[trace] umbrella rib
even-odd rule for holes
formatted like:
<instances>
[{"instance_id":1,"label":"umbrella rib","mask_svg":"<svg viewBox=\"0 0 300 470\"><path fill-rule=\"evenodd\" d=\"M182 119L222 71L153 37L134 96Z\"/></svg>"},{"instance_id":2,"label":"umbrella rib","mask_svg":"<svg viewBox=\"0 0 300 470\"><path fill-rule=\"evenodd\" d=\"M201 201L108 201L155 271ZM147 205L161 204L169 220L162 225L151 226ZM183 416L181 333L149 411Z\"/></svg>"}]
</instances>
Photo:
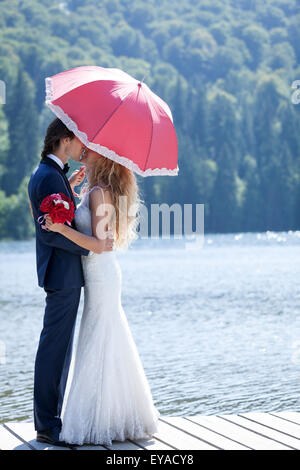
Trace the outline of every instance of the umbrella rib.
<instances>
[{"instance_id":1,"label":"umbrella rib","mask_svg":"<svg viewBox=\"0 0 300 470\"><path fill-rule=\"evenodd\" d=\"M103 124L98 128L95 134L92 138L91 140L93 141L97 135L104 127L109 120L113 115L119 108L124 102L127 97L132 93L135 91L133 90L129 92L125 97L111 113L107 118Z\"/></svg>"},{"instance_id":2,"label":"umbrella rib","mask_svg":"<svg viewBox=\"0 0 300 470\"><path fill-rule=\"evenodd\" d=\"M153 118L151 121L152 126L151 127L151 134L150 143L148 151L147 156L144 167L144 171L146 170L149 157L152 143L153 131ZM148 102L148 98L146 94L143 95L145 95L148 109L149 109L150 115L152 115L150 107Z\"/></svg>"}]
</instances>

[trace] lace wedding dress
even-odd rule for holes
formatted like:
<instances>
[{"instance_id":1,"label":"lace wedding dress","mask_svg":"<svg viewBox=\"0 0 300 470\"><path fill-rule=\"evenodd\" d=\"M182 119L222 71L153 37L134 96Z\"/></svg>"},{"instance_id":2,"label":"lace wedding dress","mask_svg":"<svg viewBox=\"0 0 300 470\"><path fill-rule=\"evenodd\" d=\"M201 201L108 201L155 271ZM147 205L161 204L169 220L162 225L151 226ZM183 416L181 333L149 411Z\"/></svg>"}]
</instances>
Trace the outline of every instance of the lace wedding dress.
<instances>
[{"instance_id":1,"label":"lace wedding dress","mask_svg":"<svg viewBox=\"0 0 300 470\"><path fill-rule=\"evenodd\" d=\"M90 252L88 256L81 256L85 281L84 292L84 307L79 331L76 351L73 355L68 378L62 411L62 429L59 437L66 442L81 445L86 443L111 445L113 440L139 439L144 438L149 439L157 430L158 419L160 414L153 404L150 388L132 335L121 302L122 273L114 250L99 254ZM75 212L76 227L80 231L91 236L91 214L89 208L89 195L94 188L84 195Z\"/></svg>"}]
</instances>

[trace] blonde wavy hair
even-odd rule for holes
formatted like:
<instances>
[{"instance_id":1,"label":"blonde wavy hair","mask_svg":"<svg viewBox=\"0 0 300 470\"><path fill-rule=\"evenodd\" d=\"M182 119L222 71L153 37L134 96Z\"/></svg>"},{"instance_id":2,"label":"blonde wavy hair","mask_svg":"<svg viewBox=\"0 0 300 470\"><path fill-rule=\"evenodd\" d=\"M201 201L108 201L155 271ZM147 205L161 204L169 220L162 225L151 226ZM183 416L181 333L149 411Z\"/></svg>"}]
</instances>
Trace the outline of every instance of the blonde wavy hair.
<instances>
[{"instance_id":1,"label":"blonde wavy hair","mask_svg":"<svg viewBox=\"0 0 300 470\"><path fill-rule=\"evenodd\" d=\"M82 198L86 192L96 185L110 190L115 212L112 223L115 240L115 246L117 249L124 250L128 248L132 242L138 238L137 229L140 219L140 206L143 201L140 197L139 190L135 175L131 170L103 156L102 156L90 170L89 177L89 181L82 186L79 197ZM120 197L125 195L126 199L125 210L123 203L120 205Z\"/></svg>"}]
</instances>

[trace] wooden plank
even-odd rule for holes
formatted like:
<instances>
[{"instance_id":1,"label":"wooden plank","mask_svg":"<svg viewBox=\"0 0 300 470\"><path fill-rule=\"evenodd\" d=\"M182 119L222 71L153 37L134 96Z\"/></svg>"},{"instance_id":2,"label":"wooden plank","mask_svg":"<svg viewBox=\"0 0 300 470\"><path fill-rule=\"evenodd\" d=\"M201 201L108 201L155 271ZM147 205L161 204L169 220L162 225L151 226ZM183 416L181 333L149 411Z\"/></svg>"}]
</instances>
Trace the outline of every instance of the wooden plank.
<instances>
[{"instance_id":1,"label":"wooden plank","mask_svg":"<svg viewBox=\"0 0 300 470\"><path fill-rule=\"evenodd\" d=\"M144 450L136 444L127 440L125 441L113 441L111 446L104 446L109 450Z\"/></svg>"},{"instance_id":2,"label":"wooden plank","mask_svg":"<svg viewBox=\"0 0 300 470\"><path fill-rule=\"evenodd\" d=\"M86 444L82 446L76 446L75 449L78 450L83 450L81 451L88 450L102 450L106 451L107 449L104 447L100 445L90 445Z\"/></svg>"},{"instance_id":3,"label":"wooden plank","mask_svg":"<svg viewBox=\"0 0 300 470\"><path fill-rule=\"evenodd\" d=\"M36 441L36 432L33 423L15 422L8 422L4 425L13 432L17 436L22 440L28 443L32 447L36 450L69 450L71 449L66 447L52 446L48 444L41 443Z\"/></svg>"},{"instance_id":4,"label":"wooden plank","mask_svg":"<svg viewBox=\"0 0 300 470\"><path fill-rule=\"evenodd\" d=\"M287 421L275 416L268 414L270 413L256 412L252 412L239 415L259 423L286 434L295 438L300 439L300 425Z\"/></svg>"},{"instance_id":5,"label":"wooden plank","mask_svg":"<svg viewBox=\"0 0 300 470\"><path fill-rule=\"evenodd\" d=\"M204 450L214 450L218 449L231 450L247 449L264 450L274 449L283 450L295 449L300 450L300 413L291 411L270 413L254 412L235 415L228 415L208 416L200 415L185 417L177 417L167 416L159 419L158 432L148 439L113 441L112 446L100 445L94 445L75 446L76 450L193 450L197 449ZM51 446L36 441L36 432L32 423L16 422L9 422L0 426L0 449L7 450L71 450L67 447Z\"/></svg>"},{"instance_id":6,"label":"wooden plank","mask_svg":"<svg viewBox=\"0 0 300 470\"><path fill-rule=\"evenodd\" d=\"M14 435L7 429L2 425L0 425L0 449L3 450L33 450L26 444Z\"/></svg>"},{"instance_id":7,"label":"wooden plank","mask_svg":"<svg viewBox=\"0 0 300 470\"><path fill-rule=\"evenodd\" d=\"M153 435L156 438L177 450L212 450L216 450L216 447L205 442L195 437L188 434L184 431L177 429L169 424L165 422L161 419L159 419L159 425L158 432Z\"/></svg>"},{"instance_id":8,"label":"wooden plank","mask_svg":"<svg viewBox=\"0 0 300 470\"><path fill-rule=\"evenodd\" d=\"M188 419L181 417L169 417L162 419L179 429L189 433L197 437L202 439L212 445L220 449L225 450L250 450L246 446L237 443L212 431L209 430L202 427L198 424L188 420Z\"/></svg>"},{"instance_id":9,"label":"wooden plank","mask_svg":"<svg viewBox=\"0 0 300 470\"><path fill-rule=\"evenodd\" d=\"M292 449L296 450L300 450L300 440L293 438L273 429L271 429L265 426L247 419L242 416L232 415L222 415L223 420L225 418L229 421L244 427L253 431L259 434L270 438L278 442L288 446Z\"/></svg>"},{"instance_id":10,"label":"wooden plank","mask_svg":"<svg viewBox=\"0 0 300 470\"><path fill-rule=\"evenodd\" d=\"M139 440L131 441L138 445L142 447L145 450L173 450L173 447L170 446L156 439L152 438L153 439L145 440Z\"/></svg>"},{"instance_id":11,"label":"wooden plank","mask_svg":"<svg viewBox=\"0 0 300 470\"><path fill-rule=\"evenodd\" d=\"M119 446L121 442L121 449L124 449L124 443L130 443L138 447L138 449L134 448L133 450L140 450L141 447L144 450L172 450L173 448L153 438L148 440L144 440L142 439L134 441L128 439L122 443L122 441L113 441L113 446ZM99 445L85 445L81 446L76 446L76 450L107 450L112 448L106 447Z\"/></svg>"},{"instance_id":12,"label":"wooden plank","mask_svg":"<svg viewBox=\"0 0 300 470\"><path fill-rule=\"evenodd\" d=\"M298 412L284 411L286 412L273 412L269 414L276 416L277 416L283 419L285 419L294 423L300 425L300 413Z\"/></svg>"},{"instance_id":13,"label":"wooden plank","mask_svg":"<svg viewBox=\"0 0 300 470\"><path fill-rule=\"evenodd\" d=\"M76 450L109 450L113 449L124 450L172 450L173 448L153 438L154 439L144 440L142 439L133 441L129 439L123 442L121 441L113 441L112 447L106 446L107 447L88 445L80 446L76 446ZM135 447L127 447L131 445L131 444Z\"/></svg>"},{"instance_id":14,"label":"wooden plank","mask_svg":"<svg viewBox=\"0 0 300 470\"><path fill-rule=\"evenodd\" d=\"M246 446L250 449L256 450L289 449L288 447L282 444L277 443L272 440L268 438L264 437L258 435L252 431L244 429L240 426L229 422L219 416L199 416L188 418L194 421L209 428L210 430L218 432L224 436L234 440L239 443Z\"/></svg>"}]
</instances>

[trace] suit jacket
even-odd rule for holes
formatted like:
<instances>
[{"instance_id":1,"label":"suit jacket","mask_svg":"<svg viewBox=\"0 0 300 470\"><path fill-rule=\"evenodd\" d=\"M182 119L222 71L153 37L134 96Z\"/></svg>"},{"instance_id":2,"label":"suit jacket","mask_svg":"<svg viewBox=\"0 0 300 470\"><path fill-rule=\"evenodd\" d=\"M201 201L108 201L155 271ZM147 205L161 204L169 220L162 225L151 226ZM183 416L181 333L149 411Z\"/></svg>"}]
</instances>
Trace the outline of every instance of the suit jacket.
<instances>
[{"instance_id":1,"label":"suit jacket","mask_svg":"<svg viewBox=\"0 0 300 470\"><path fill-rule=\"evenodd\" d=\"M59 233L55 232L47 231L41 227L37 220L40 215L46 215L40 209L40 204L45 197L51 194L60 192L71 198L76 208L76 203L68 180L63 171L57 163L48 157L44 157L36 168L32 172L28 185L28 193L31 203L35 223L36 239L36 260L38 280L38 286L50 289L59 289L84 286L84 280L81 262L81 255L87 256L90 251L81 247ZM71 224L72 228L76 229L75 219Z\"/></svg>"}]
</instances>

